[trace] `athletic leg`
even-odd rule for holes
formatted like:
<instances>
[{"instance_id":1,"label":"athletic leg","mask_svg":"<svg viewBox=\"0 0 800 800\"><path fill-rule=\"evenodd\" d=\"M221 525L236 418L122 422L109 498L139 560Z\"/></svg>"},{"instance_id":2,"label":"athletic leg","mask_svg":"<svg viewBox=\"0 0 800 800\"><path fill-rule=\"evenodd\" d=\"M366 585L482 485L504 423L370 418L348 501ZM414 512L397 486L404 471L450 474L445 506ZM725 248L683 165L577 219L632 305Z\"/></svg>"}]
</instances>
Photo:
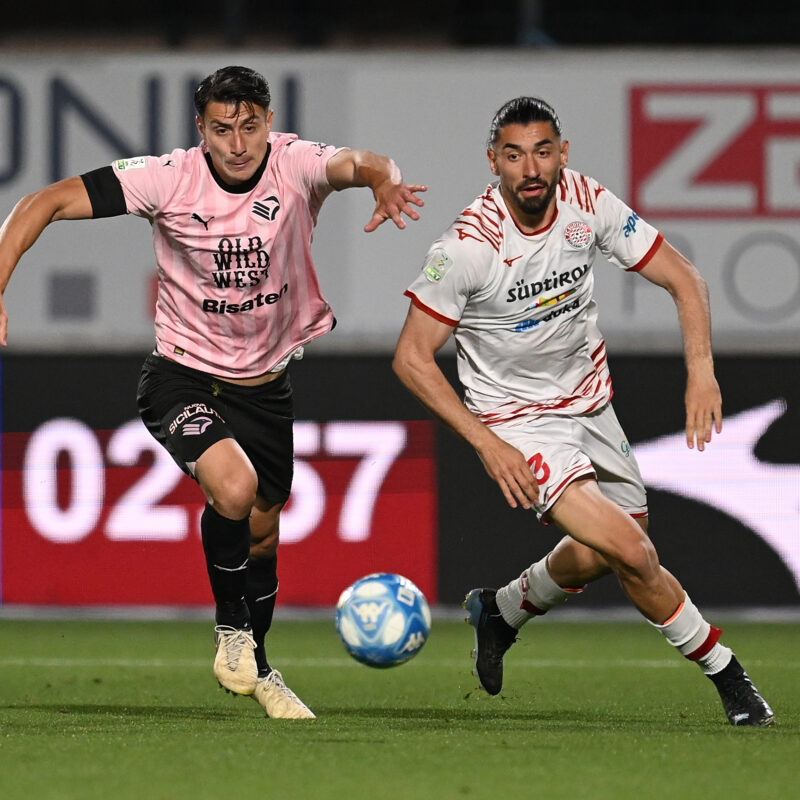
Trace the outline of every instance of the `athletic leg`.
<instances>
[{"instance_id":1,"label":"athletic leg","mask_svg":"<svg viewBox=\"0 0 800 800\"><path fill-rule=\"evenodd\" d=\"M719 642L721 630L710 625L702 616L675 577L660 565L655 549L646 533L646 522L637 523L614 504L602 495L594 482L583 480L570 485L552 509L552 518L575 539L598 552L618 578L623 589L640 612L688 659L696 662L717 687L730 722L735 725L769 726L774 722L774 713L758 692L730 649Z\"/></svg>"},{"instance_id":2,"label":"athletic leg","mask_svg":"<svg viewBox=\"0 0 800 800\"><path fill-rule=\"evenodd\" d=\"M284 503L271 503L258 496L250 514L250 527L251 533L247 575L246 600L250 615L254 639L256 646L255 653L260 677L266 676L270 671L264 644L265 637L271 626L278 590L277 563L277 550L279 539L279 515Z\"/></svg>"},{"instance_id":3,"label":"athletic leg","mask_svg":"<svg viewBox=\"0 0 800 800\"><path fill-rule=\"evenodd\" d=\"M215 675L224 689L239 694L252 694L256 685L257 672L249 611L245 600L250 533L249 514L256 497L257 479L251 463L234 438L223 438L211 445L199 456L195 465L195 477L206 495L207 503L201 519L202 538L208 573L216 606L216 621L215 636L218 648L214 666Z\"/></svg>"},{"instance_id":4,"label":"athletic leg","mask_svg":"<svg viewBox=\"0 0 800 800\"><path fill-rule=\"evenodd\" d=\"M542 615L582 591L584 585L608 573L610 569L601 555L566 535L548 555L533 564L518 577L496 591L488 588L471 590L463 605L469 612L468 620L475 628L474 671L484 689L491 694L498 694L502 687L504 654L515 641L518 630L533 617Z\"/></svg>"},{"instance_id":5,"label":"athletic leg","mask_svg":"<svg viewBox=\"0 0 800 800\"><path fill-rule=\"evenodd\" d=\"M656 551L651 541L636 521L615 504L602 495L594 479L581 479L569 484L549 512L554 522L576 540L599 553L617 577L623 589L636 607L649 621L660 624L674 614L685 595L678 581L660 565Z\"/></svg>"},{"instance_id":6,"label":"athletic leg","mask_svg":"<svg viewBox=\"0 0 800 800\"><path fill-rule=\"evenodd\" d=\"M247 562L250 545L250 512L256 497L257 482L254 469L235 439L227 438L214 443L198 459L195 470L196 477L207 498L207 503L201 519L203 545L212 592L216 603L216 624L240 628L250 628L250 620L244 597L247 577Z\"/></svg>"},{"instance_id":7,"label":"athletic leg","mask_svg":"<svg viewBox=\"0 0 800 800\"><path fill-rule=\"evenodd\" d=\"M600 554L566 535L550 553L527 568L519 577L497 590L496 602L504 620L517 629L535 616L540 616L583 591L585 585L611 572L610 567Z\"/></svg>"},{"instance_id":8,"label":"athletic leg","mask_svg":"<svg viewBox=\"0 0 800 800\"><path fill-rule=\"evenodd\" d=\"M251 619L255 646L255 655L258 671L256 686L252 696L270 718L299 719L312 719L316 716L285 683L281 673L269 665L265 648L265 637L271 625L278 591L277 564L277 549L279 541L279 518L283 502L269 502L258 496L251 511L250 519L251 537L248 563L246 597Z\"/></svg>"}]
</instances>

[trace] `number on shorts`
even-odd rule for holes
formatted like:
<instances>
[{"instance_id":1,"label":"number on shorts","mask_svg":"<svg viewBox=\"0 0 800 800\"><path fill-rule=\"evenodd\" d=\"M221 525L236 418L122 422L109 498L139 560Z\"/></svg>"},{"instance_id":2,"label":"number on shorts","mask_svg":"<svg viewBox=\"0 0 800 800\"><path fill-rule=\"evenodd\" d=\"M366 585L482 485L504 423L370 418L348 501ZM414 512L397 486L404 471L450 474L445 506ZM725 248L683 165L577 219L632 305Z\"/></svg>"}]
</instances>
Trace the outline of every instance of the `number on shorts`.
<instances>
[{"instance_id":1,"label":"number on shorts","mask_svg":"<svg viewBox=\"0 0 800 800\"><path fill-rule=\"evenodd\" d=\"M530 466L533 474L538 483L545 483L549 478L551 473L550 468L546 461L545 462L542 454L537 452L527 461Z\"/></svg>"}]
</instances>

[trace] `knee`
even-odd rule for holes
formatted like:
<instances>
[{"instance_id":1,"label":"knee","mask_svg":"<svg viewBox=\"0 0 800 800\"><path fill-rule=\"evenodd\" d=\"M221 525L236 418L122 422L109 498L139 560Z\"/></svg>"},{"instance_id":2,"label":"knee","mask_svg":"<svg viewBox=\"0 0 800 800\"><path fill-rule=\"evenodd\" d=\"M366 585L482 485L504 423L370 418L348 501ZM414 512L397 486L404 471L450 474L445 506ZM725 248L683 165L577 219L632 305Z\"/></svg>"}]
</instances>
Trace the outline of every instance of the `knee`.
<instances>
[{"instance_id":1,"label":"knee","mask_svg":"<svg viewBox=\"0 0 800 800\"><path fill-rule=\"evenodd\" d=\"M215 485L206 489L210 502L218 513L234 519L241 519L249 515L256 498L257 488L257 480L255 474L250 475L246 471L242 471L238 474L227 476L221 480L217 481Z\"/></svg>"},{"instance_id":2,"label":"knee","mask_svg":"<svg viewBox=\"0 0 800 800\"><path fill-rule=\"evenodd\" d=\"M624 574L646 582L657 570L659 566L658 556L652 543L646 536L642 535L637 537L629 537L618 550L614 557L613 561L616 565L615 572Z\"/></svg>"}]
</instances>

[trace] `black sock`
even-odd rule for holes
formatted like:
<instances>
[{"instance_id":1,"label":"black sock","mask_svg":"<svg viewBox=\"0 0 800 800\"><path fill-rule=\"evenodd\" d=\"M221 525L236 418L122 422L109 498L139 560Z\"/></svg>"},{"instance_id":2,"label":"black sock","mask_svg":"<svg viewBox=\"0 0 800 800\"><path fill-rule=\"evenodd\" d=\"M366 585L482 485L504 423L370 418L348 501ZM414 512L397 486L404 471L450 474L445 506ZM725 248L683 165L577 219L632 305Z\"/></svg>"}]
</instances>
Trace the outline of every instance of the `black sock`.
<instances>
[{"instance_id":1,"label":"black sock","mask_svg":"<svg viewBox=\"0 0 800 800\"><path fill-rule=\"evenodd\" d=\"M222 516L207 503L201 518L202 540L211 587L216 605L216 623L242 629L249 629L250 621L245 596L247 577L247 562L250 544L250 533L249 518L234 520Z\"/></svg>"},{"instance_id":2,"label":"black sock","mask_svg":"<svg viewBox=\"0 0 800 800\"><path fill-rule=\"evenodd\" d=\"M735 655L732 655L729 664L724 668L718 672L706 676L710 679L718 686L725 681L733 677L739 677L744 673L744 669L742 668Z\"/></svg>"},{"instance_id":3,"label":"black sock","mask_svg":"<svg viewBox=\"0 0 800 800\"><path fill-rule=\"evenodd\" d=\"M266 654L264 642L265 636L271 626L276 600L278 586L277 569L277 557L264 560L251 559L248 563L247 584L245 596L250 613L253 634L256 645L255 655L259 676L263 677L271 671Z\"/></svg>"}]
</instances>

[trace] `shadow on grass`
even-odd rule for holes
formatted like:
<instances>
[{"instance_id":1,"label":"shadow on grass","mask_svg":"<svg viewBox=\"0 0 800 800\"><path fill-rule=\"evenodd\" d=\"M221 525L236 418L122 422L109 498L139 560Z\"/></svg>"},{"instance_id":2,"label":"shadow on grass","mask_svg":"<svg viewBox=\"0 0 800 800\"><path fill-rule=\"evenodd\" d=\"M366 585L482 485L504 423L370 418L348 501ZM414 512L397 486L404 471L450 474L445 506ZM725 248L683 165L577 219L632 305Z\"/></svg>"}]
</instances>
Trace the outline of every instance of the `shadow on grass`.
<instances>
[{"instance_id":1,"label":"shadow on grass","mask_svg":"<svg viewBox=\"0 0 800 800\"><path fill-rule=\"evenodd\" d=\"M647 731L653 733L710 731L730 727L710 720L680 716L666 719L658 713L636 715L611 713L607 708L578 710L516 708L484 704L470 708L429 708L319 707L315 709L321 719L356 721L363 720L411 729L423 727L428 731L444 730L451 731L456 727L474 731L477 724L481 729L502 732L512 730L530 730L533 725L540 729L561 730L565 728L586 731L607 731L611 730L636 732Z\"/></svg>"},{"instance_id":2,"label":"shadow on grass","mask_svg":"<svg viewBox=\"0 0 800 800\"><path fill-rule=\"evenodd\" d=\"M0 706L0 711L31 712L41 712L49 714L87 716L107 716L133 718L156 718L168 720L201 720L212 721L216 720L241 719L241 715L234 710L230 711L209 707L165 706L161 705L145 706L102 704L60 704L13 704Z\"/></svg>"},{"instance_id":3,"label":"shadow on grass","mask_svg":"<svg viewBox=\"0 0 800 800\"><path fill-rule=\"evenodd\" d=\"M562 732L566 729L576 732L611 732L636 734L705 733L727 733L731 728L720 720L680 715L665 717L655 709L651 714L612 713L608 708L588 709L537 709L513 707L495 702L459 708L413 707L354 707L314 706L318 717L317 724L297 726L294 730L310 732L321 725L331 732L336 729L374 731L379 727L388 731L402 729L421 732L456 731L504 734L513 731L530 731L533 727L542 732ZM261 714L242 714L242 706L226 710L215 707L150 705L146 706L107 704L12 704L0 706L0 712L14 712L21 715L43 714L37 723L47 725L46 717L86 721L78 724L85 725L92 719L98 724L127 720L141 722L199 722L215 724L260 725L265 720ZM272 723L296 725L296 721L272 720ZM246 710L256 712L255 706Z\"/></svg>"}]
</instances>

